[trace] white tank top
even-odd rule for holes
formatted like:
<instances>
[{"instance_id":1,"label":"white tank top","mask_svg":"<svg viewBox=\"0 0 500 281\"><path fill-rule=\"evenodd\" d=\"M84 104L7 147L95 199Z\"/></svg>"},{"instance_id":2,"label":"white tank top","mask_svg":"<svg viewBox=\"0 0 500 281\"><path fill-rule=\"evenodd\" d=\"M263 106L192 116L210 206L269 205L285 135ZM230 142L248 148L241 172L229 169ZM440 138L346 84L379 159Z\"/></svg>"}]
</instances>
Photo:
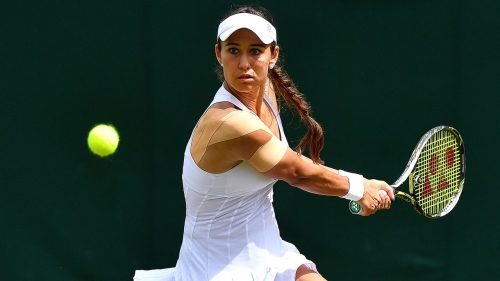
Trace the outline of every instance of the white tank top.
<instances>
[{"instance_id":1,"label":"white tank top","mask_svg":"<svg viewBox=\"0 0 500 281\"><path fill-rule=\"evenodd\" d=\"M184 228L183 240L178 261L175 270L175 280L278 280L278 276L289 269L288 275L293 279L284 278L279 280L294 280L296 268L302 264L313 264L297 252L295 246L281 239L272 204L273 198L273 185L277 180L265 177L245 161L226 172L219 174L212 174L204 171L197 166L191 155L192 134L184 153L183 180L183 189L186 202L186 216ZM223 101L230 102L243 111L249 110L235 97L221 86L211 104ZM287 143L279 115L266 95L265 100L273 110L278 123L282 142Z\"/></svg>"}]
</instances>

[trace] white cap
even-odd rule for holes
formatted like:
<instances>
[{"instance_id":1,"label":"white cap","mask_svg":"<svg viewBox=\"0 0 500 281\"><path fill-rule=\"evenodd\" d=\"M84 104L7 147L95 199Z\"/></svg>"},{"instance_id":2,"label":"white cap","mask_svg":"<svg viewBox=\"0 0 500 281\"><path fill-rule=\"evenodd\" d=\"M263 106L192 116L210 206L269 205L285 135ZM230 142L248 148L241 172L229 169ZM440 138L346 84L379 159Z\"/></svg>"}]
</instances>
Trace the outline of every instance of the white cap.
<instances>
[{"instance_id":1,"label":"white cap","mask_svg":"<svg viewBox=\"0 0 500 281\"><path fill-rule=\"evenodd\" d=\"M259 16L251 14L245 13L238 13L227 18L219 25L217 38L224 41L233 33L237 30L244 28L248 29L255 33L264 44L269 44L273 42L273 41L277 42L276 35L276 30L274 26L266 20Z\"/></svg>"}]
</instances>

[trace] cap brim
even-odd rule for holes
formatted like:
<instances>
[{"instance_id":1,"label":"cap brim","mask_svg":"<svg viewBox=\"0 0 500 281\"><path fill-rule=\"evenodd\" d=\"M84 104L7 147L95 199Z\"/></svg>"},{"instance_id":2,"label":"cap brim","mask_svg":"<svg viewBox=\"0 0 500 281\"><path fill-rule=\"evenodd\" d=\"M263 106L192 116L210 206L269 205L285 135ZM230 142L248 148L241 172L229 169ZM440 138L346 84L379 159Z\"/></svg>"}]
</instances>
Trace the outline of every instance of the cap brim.
<instances>
[{"instance_id":1,"label":"cap brim","mask_svg":"<svg viewBox=\"0 0 500 281\"><path fill-rule=\"evenodd\" d=\"M219 38L221 41L225 41L236 31L243 28L248 29L255 33L264 44L268 44L273 43L274 39L266 33L262 34L262 32L257 31L252 29L252 28L247 27L235 26L225 31L220 34Z\"/></svg>"},{"instance_id":2,"label":"cap brim","mask_svg":"<svg viewBox=\"0 0 500 281\"><path fill-rule=\"evenodd\" d=\"M218 32L218 39L225 41L236 31L240 29L245 28L250 30L255 33L264 44L269 44L276 40L276 29L269 22L262 18L256 15L244 13L240 13L231 16L226 19L219 25Z\"/></svg>"}]
</instances>

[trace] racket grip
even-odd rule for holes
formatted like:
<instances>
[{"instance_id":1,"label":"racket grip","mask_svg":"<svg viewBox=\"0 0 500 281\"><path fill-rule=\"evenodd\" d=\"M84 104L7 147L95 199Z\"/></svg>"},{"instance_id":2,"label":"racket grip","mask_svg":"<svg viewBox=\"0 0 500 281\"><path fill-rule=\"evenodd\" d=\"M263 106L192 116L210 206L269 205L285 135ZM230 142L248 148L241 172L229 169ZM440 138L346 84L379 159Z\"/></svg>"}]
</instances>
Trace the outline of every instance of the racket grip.
<instances>
[{"instance_id":1,"label":"racket grip","mask_svg":"<svg viewBox=\"0 0 500 281\"><path fill-rule=\"evenodd\" d=\"M352 199L349 203L349 209L352 214L358 214L360 213L362 209L360 204L356 201L352 201ZM387 192L384 190L379 190L380 195L387 195Z\"/></svg>"}]
</instances>

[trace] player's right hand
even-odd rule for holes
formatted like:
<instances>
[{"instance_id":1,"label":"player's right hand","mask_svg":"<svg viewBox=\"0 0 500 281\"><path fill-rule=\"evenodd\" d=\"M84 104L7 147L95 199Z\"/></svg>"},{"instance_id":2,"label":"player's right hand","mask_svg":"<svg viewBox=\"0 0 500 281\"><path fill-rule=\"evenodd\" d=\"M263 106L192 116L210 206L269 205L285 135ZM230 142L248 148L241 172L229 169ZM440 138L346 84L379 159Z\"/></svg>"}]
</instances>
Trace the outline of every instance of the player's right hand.
<instances>
[{"instance_id":1,"label":"player's right hand","mask_svg":"<svg viewBox=\"0 0 500 281\"><path fill-rule=\"evenodd\" d=\"M361 211L359 214L363 216L368 216L374 214L378 210L385 209L389 209L393 200L395 199L393 190L386 182L377 180L373 180L363 179L363 182L365 190L364 195L358 202L361 206ZM387 193L385 194L381 193L381 189Z\"/></svg>"}]
</instances>

